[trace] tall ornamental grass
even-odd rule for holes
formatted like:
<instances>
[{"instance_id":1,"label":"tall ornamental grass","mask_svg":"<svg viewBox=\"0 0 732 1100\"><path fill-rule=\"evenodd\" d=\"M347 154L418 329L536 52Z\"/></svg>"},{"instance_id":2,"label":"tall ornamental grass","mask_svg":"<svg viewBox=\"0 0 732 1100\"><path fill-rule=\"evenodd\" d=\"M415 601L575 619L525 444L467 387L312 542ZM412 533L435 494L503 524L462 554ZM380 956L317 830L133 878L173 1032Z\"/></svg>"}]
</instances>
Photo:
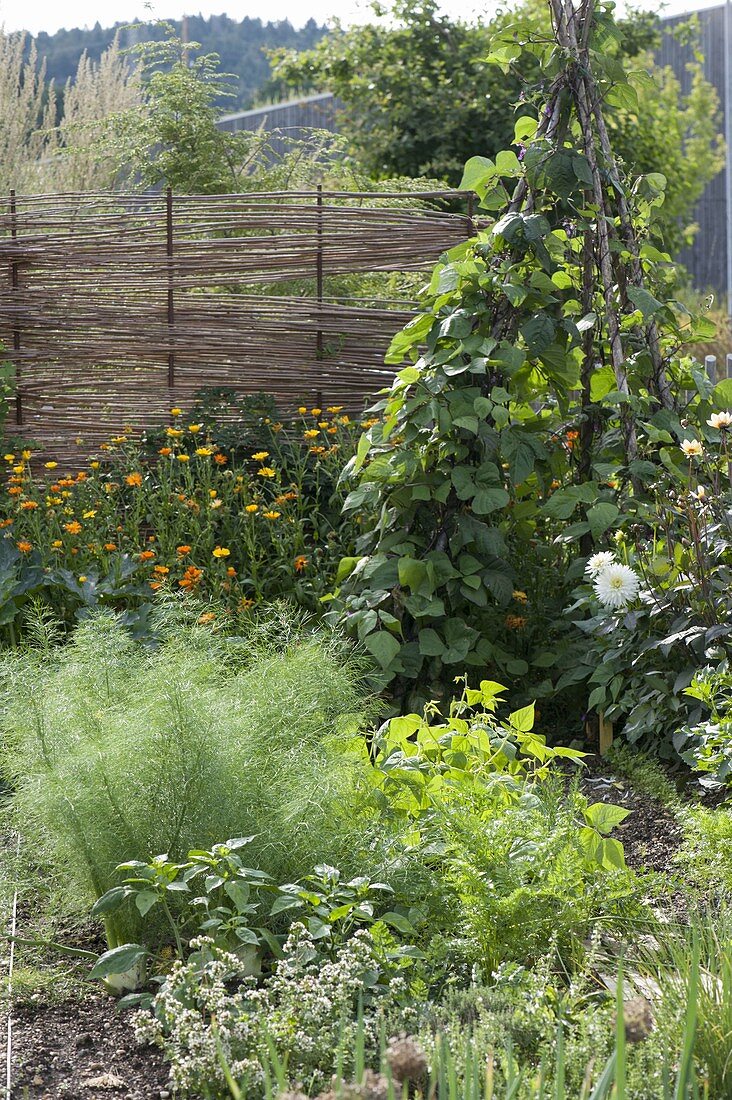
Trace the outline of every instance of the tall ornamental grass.
<instances>
[{"instance_id":1,"label":"tall ornamental grass","mask_svg":"<svg viewBox=\"0 0 732 1100\"><path fill-rule=\"evenodd\" d=\"M1 669L4 700L0 738L0 765L10 789L7 808L22 836L25 850L48 864L83 903L109 889L117 863L167 852L174 858L229 837L255 834L247 859L280 881L296 878L323 859L342 867L357 866L366 824L360 812L359 757L352 736L368 708L357 671L333 636L314 636L271 622L240 638L222 637L206 625L168 621L158 649L146 649L133 642L114 616L83 622L66 648L43 648L7 656Z\"/></svg>"}]
</instances>

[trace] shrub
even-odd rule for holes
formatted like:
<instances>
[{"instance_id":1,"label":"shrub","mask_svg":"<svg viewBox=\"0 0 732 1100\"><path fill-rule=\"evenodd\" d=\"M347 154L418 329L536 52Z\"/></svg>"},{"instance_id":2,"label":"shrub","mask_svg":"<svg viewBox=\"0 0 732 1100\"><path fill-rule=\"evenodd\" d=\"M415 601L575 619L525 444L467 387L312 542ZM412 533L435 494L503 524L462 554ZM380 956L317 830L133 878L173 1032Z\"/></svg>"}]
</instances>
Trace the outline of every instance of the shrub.
<instances>
[{"instance_id":1,"label":"shrub","mask_svg":"<svg viewBox=\"0 0 732 1100\"><path fill-rule=\"evenodd\" d=\"M275 617L241 637L225 639L206 626L178 622L170 615L162 621L162 640L156 649L143 649L130 640L119 620L101 616L80 626L67 648L50 653L42 650L6 658L2 671L5 701L2 767L13 788L10 809L21 830L29 853L47 858L66 877L70 894L82 900L101 895L112 885L114 867L131 858L145 861L162 852L179 859L191 848L209 847L224 837L255 834L250 848L252 864L280 881L295 878L321 860L347 867L358 863L364 836L356 767L360 757L348 748L367 707L356 670L338 641L326 635L308 636L286 623L280 638Z\"/></svg>"}]
</instances>

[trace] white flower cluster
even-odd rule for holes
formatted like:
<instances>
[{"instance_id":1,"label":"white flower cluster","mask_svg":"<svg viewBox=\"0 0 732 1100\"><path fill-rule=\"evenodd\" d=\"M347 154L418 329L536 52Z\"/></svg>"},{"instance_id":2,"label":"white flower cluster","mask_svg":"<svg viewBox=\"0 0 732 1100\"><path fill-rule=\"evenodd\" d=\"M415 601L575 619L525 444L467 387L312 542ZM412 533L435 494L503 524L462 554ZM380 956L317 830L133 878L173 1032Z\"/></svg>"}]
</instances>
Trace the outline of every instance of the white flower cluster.
<instances>
[{"instance_id":1,"label":"white flower cluster","mask_svg":"<svg viewBox=\"0 0 732 1100\"><path fill-rule=\"evenodd\" d=\"M608 551L602 551L590 557L584 570L592 581L595 593L604 606L617 610L624 609L637 598L640 588L640 578L632 568L617 561L614 554Z\"/></svg>"},{"instance_id":2,"label":"white flower cluster","mask_svg":"<svg viewBox=\"0 0 732 1100\"><path fill-rule=\"evenodd\" d=\"M197 1095L227 1095L219 1051L223 1054L234 1080L245 1081L249 1091L262 1086L263 1074L258 1055L272 1041L293 1079L307 1080L309 1087L326 1088L339 1065L345 1074L352 1072L357 1041L359 997L364 997L364 977L380 969L370 933L362 929L337 950L333 960L323 959L305 926L294 924L271 978L255 989L253 979L240 980L232 989L232 976L241 972L241 960L214 947L211 940L195 941L206 948L211 960L202 966L200 962L176 963L153 1003L154 1014L138 1013L134 1022L138 1041L153 1043L163 1050L171 1066L171 1082L176 1090ZM404 1029L413 1023L410 1010L398 1008L406 990L403 978L396 976L363 1009L363 1026L367 1052L377 1053L383 1028Z\"/></svg>"}]
</instances>

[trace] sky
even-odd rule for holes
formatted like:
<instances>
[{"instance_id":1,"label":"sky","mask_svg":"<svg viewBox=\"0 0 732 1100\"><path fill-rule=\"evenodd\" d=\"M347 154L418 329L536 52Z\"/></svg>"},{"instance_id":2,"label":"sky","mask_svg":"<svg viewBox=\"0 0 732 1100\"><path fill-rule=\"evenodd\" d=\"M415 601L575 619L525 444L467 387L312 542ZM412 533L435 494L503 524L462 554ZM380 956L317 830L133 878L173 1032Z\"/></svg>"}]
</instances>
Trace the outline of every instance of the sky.
<instances>
[{"instance_id":1,"label":"sky","mask_svg":"<svg viewBox=\"0 0 732 1100\"><path fill-rule=\"evenodd\" d=\"M104 27L120 22L154 18L179 18L184 14L202 14L206 16L225 13L236 19L259 16L265 20L288 19L298 27L311 17L322 23L332 16L337 16L345 22L356 22L369 10L363 0L306 0L252 0L62 0L0 0L0 23L9 31L18 30L54 32L61 28L92 26L98 20ZM481 12L489 13L498 6L497 0L478 3L473 0L445 0L444 7L449 14L468 18ZM716 4L721 0L668 0L663 9L667 14L676 14ZM659 9L659 5L652 0L638 0L638 7Z\"/></svg>"}]
</instances>

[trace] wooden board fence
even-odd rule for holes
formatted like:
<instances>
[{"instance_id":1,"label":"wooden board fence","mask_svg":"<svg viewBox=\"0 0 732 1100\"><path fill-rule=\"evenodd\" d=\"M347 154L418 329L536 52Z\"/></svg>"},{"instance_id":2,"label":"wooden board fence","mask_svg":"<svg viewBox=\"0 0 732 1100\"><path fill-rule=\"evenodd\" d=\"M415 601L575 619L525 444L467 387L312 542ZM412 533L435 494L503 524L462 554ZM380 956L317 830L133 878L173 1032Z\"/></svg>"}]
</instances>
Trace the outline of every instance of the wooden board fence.
<instances>
[{"instance_id":1,"label":"wooden board fence","mask_svg":"<svg viewBox=\"0 0 732 1100\"><path fill-rule=\"evenodd\" d=\"M443 252L474 233L473 213L460 192L354 194L319 191L207 196L119 193L19 196L11 193L0 207L0 357L14 364L17 385L12 417L18 433L35 440L57 459L71 462L78 454L77 437L87 451L128 424L139 426L162 421L171 405L187 405L201 386L230 386L243 393L264 389L273 394L284 413L317 398L356 410L392 377L382 358L392 335L409 318L410 302L359 302L325 295L328 277L368 272L411 271L429 267ZM439 206L460 199L468 213L449 213Z\"/></svg>"}]
</instances>

